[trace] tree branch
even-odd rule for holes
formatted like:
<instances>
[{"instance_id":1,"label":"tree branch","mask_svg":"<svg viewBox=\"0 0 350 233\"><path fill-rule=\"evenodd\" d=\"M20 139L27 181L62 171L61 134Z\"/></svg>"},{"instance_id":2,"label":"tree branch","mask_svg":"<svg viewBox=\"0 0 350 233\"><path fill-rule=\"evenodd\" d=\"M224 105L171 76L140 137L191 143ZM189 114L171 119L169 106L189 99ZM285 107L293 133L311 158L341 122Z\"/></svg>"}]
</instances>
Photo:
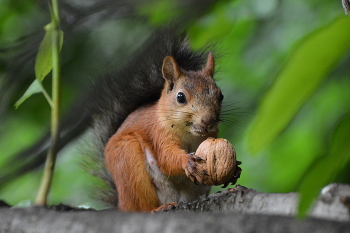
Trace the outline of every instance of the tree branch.
<instances>
[{"instance_id":1,"label":"tree branch","mask_svg":"<svg viewBox=\"0 0 350 233\"><path fill-rule=\"evenodd\" d=\"M16 208L0 207L0 232L34 232L38 233L45 232L55 233L62 232L73 232L77 233L84 232L125 232L129 233L136 232L165 232L169 233L178 232L237 232L241 233L250 232L268 233L275 232L319 233L328 232L350 232L349 209L340 200L350 196L350 186L333 184L325 187L311 214L318 217L310 217L304 220L299 220L293 217L296 208L297 194L293 193L282 194L268 193L263 193L240 186L234 189L229 189L223 192L201 197L198 201L187 204L182 204L166 213L151 214L147 213L126 213L117 211L113 209L100 211L65 208L59 211L42 207ZM66 207L62 205L55 208Z\"/></svg>"}]
</instances>

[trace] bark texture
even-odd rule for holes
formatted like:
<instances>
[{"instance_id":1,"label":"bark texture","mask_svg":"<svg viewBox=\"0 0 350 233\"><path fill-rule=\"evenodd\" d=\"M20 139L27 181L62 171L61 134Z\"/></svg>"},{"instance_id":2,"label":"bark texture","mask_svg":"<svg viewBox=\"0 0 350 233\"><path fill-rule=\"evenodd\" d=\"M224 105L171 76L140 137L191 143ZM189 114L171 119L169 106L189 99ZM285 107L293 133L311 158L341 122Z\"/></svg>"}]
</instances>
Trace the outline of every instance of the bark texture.
<instances>
[{"instance_id":1,"label":"bark texture","mask_svg":"<svg viewBox=\"0 0 350 233\"><path fill-rule=\"evenodd\" d=\"M293 216L296 214L298 203L298 193L266 193L258 192L255 190L246 188L242 186L238 186L234 189L227 189L227 190L206 196L201 196L196 202L185 204L181 204L177 207L169 211L179 211L183 212L192 211L198 212L233 213L256 214L269 214L287 216ZM314 217L342 221L350 221L349 207L347 207L346 198L350 196L350 185L331 184L323 188L315 204L310 212L309 216Z\"/></svg>"},{"instance_id":2,"label":"bark texture","mask_svg":"<svg viewBox=\"0 0 350 233\"><path fill-rule=\"evenodd\" d=\"M125 213L114 210L95 211L91 210L80 210L69 208L64 208L60 210L56 210L39 207L21 208L10 208L4 204L0 209L0 232L29 232L44 233L68 232L83 233L96 232L121 232L125 233L142 232L165 232L169 233L178 232L235 232L239 233L254 232L283 232L287 233L292 232L314 232L318 233L329 232L350 232L349 211L347 199L350 195L350 186L332 184L324 189L312 211L311 217L304 220L299 220L294 217L297 194L293 193L284 194L262 193L240 186L234 189L229 189L223 192L209 195L189 204L181 204L177 207L166 212L153 214L145 213Z\"/></svg>"}]
</instances>

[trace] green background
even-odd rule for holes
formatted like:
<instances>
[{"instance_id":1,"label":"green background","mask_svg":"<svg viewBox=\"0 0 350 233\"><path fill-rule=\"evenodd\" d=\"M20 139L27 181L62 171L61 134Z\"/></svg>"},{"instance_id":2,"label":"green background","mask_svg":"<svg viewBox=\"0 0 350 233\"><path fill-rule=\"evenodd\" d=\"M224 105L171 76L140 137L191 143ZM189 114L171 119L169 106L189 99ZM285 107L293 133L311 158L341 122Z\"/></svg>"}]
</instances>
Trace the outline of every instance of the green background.
<instances>
[{"instance_id":1,"label":"green background","mask_svg":"<svg viewBox=\"0 0 350 233\"><path fill-rule=\"evenodd\" d=\"M213 45L217 71L215 77L225 96L223 109L228 112L220 129L220 136L229 140L234 146L243 171L238 184L264 192L283 192L302 191L305 203L311 202L322 186L332 182L349 183L350 123L350 78L350 18L345 16L340 1L328 0L279 0L218 1L203 15L192 20L186 26L193 49L200 49L208 45ZM1 165L42 136L49 126L50 109L43 95L35 95L28 99L16 111L13 106L34 79L34 60L24 56L39 47L33 38L43 39L44 26L50 22L49 12L44 2L31 0L21 1L0 0L0 87L2 92L0 101L0 172L10 168ZM148 37L153 28L168 22L174 17L183 17L184 7L176 1L139 1L134 17L117 17L85 18L71 35L65 32L62 50L63 112L67 110L74 98L100 75L121 65ZM50 204L83 205L102 208L92 197L98 182L83 170L79 162L83 160L80 149L83 144L88 142L85 135L69 144L59 155L50 198ZM41 175L40 168L3 185L0 184L0 198L12 205L28 200L34 201ZM85 7L82 1L75 1L75 7ZM44 81L45 87L50 90L50 78ZM10 80L11 85L7 88L5 80ZM219 186L212 189L217 192Z\"/></svg>"}]
</instances>

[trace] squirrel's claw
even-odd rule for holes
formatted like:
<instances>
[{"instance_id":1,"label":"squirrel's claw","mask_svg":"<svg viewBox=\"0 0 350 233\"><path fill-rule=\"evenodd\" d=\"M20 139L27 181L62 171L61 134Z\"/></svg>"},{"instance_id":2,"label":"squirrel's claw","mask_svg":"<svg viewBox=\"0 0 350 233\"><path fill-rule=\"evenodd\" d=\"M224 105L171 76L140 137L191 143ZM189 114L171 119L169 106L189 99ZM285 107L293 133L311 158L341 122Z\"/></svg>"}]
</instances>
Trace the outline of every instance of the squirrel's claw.
<instances>
[{"instance_id":1,"label":"squirrel's claw","mask_svg":"<svg viewBox=\"0 0 350 233\"><path fill-rule=\"evenodd\" d=\"M185 170L186 176L190 178L196 185L199 183L201 183L202 184L204 179L201 173L197 170L197 166L196 162L197 162L203 159L199 158L198 160L198 157L194 157L194 153L190 153L189 155L189 159L186 168L185 166Z\"/></svg>"},{"instance_id":2,"label":"squirrel's claw","mask_svg":"<svg viewBox=\"0 0 350 233\"><path fill-rule=\"evenodd\" d=\"M229 181L223 184L222 188L226 188L231 182L232 185L236 184L237 181L241 174L242 170L239 166L239 165L243 163L240 161L236 161L236 167L234 175L233 175Z\"/></svg>"},{"instance_id":3,"label":"squirrel's claw","mask_svg":"<svg viewBox=\"0 0 350 233\"><path fill-rule=\"evenodd\" d=\"M151 211L152 214L156 213L165 212L171 209L173 209L177 207L179 205L175 202L170 202L172 203L167 203L162 205Z\"/></svg>"}]
</instances>

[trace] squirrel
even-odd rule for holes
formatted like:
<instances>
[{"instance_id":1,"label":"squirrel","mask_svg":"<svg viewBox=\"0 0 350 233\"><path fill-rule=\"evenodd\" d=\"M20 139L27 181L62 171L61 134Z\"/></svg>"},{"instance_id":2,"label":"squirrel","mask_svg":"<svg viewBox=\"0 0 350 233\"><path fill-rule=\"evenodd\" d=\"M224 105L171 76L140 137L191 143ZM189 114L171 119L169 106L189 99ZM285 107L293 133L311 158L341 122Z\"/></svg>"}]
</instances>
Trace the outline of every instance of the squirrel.
<instances>
[{"instance_id":1,"label":"squirrel","mask_svg":"<svg viewBox=\"0 0 350 233\"><path fill-rule=\"evenodd\" d=\"M194 183L203 181L202 175L195 168L195 162L188 153L197 150L200 143L209 137L217 137L220 112L223 95L213 80L214 66L213 54L209 53L207 64L201 71L183 71L172 56L165 56L162 67L162 73L165 83L159 100L155 103L140 107L129 115L118 130L107 143L105 151L105 160L107 169L111 174L118 191L118 209L125 211L150 211L156 209L159 205L178 201L187 202L193 201L199 196L209 192L209 187Z\"/></svg>"},{"instance_id":2,"label":"squirrel","mask_svg":"<svg viewBox=\"0 0 350 233\"><path fill-rule=\"evenodd\" d=\"M190 153L196 151L200 143L209 137L217 138L221 106L223 95L213 78L215 65L213 53L209 53L205 66L199 70L185 70L180 67L174 57L169 55L164 58L161 67L161 75L164 80L164 84L159 100L139 107L128 116L107 143L104 152L106 168L110 174L115 185L118 196L118 209L124 211L152 211L167 203L190 202L196 199L201 195L209 193L210 187L201 184L203 179L203 174L196 170L196 158Z\"/></svg>"},{"instance_id":3,"label":"squirrel","mask_svg":"<svg viewBox=\"0 0 350 233\"><path fill-rule=\"evenodd\" d=\"M122 211L141 211L145 212L169 208L179 202L187 203L195 200L201 195L209 193L210 188L202 183L204 174L196 169L196 165L199 160L194 154L200 143L209 137L217 138L223 94L213 79L215 64L213 53L195 52L191 50L185 34L178 35L170 30L164 29L154 35L133 60L129 61L113 76L106 76L97 86L95 91L96 95L90 95L90 102L94 111L92 133L94 139L92 147L94 151L91 154L98 167L90 170L108 185L107 189L100 191L100 199ZM240 168L229 182L234 184L239 176Z\"/></svg>"}]
</instances>

